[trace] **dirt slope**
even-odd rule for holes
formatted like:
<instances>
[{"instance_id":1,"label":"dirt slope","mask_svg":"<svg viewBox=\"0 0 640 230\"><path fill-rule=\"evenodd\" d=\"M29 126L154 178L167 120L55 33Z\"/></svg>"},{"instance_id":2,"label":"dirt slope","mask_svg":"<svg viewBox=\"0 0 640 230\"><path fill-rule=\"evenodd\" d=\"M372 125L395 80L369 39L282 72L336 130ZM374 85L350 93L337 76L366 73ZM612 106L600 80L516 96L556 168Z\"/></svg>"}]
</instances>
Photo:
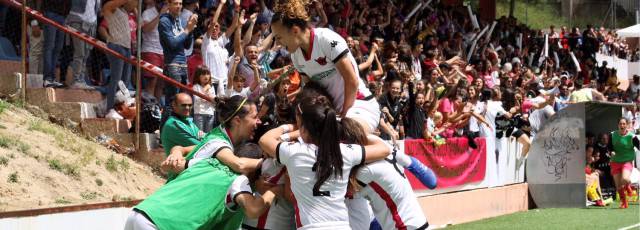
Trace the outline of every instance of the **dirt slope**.
<instances>
[{"instance_id":1,"label":"dirt slope","mask_svg":"<svg viewBox=\"0 0 640 230\"><path fill-rule=\"evenodd\" d=\"M164 183L163 179L153 173L150 167L141 164L121 155L115 153L96 143L85 139L63 128L36 117L25 110L0 100L0 212L5 211L41 208L78 204L139 199L143 199Z\"/></svg>"}]
</instances>

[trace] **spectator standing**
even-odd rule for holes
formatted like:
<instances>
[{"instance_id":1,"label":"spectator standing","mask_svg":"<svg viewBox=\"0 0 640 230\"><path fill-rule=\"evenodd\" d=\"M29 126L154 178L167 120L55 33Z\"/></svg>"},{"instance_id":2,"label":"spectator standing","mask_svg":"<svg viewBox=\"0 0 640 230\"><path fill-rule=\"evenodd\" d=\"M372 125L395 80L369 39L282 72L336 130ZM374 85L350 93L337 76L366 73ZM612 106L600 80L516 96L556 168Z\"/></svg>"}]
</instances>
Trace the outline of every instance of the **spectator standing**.
<instances>
[{"instance_id":1,"label":"spectator standing","mask_svg":"<svg viewBox=\"0 0 640 230\"><path fill-rule=\"evenodd\" d=\"M185 49L191 46L193 39L193 31L196 27L198 15L194 13L189 19L185 27L179 16L182 9L182 0L169 0L169 13L161 14L158 29L159 34L164 56L164 74L170 77L180 83L184 84L188 84L187 73L187 60L185 54ZM164 87L164 94L167 105L171 103L174 97L179 91L178 87L168 84ZM170 110L169 105L166 109Z\"/></svg>"},{"instance_id":2,"label":"spectator standing","mask_svg":"<svg viewBox=\"0 0 640 230\"><path fill-rule=\"evenodd\" d=\"M640 76L638 75L634 75L633 77L633 81L629 84L628 91L629 91L628 93L630 97L631 101L633 101L637 99L640 95Z\"/></svg>"},{"instance_id":3,"label":"spectator standing","mask_svg":"<svg viewBox=\"0 0 640 230\"><path fill-rule=\"evenodd\" d=\"M55 80L55 68L57 64L58 58L63 46L65 35L64 33L56 28L52 25L46 24L44 30L44 87L53 87L55 88L64 86L63 84ZM44 6L44 16L59 24L64 25L66 16L69 14L71 5L71 0L50 0Z\"/></svg>"},{"instance_id":4,"label":"spectator standing","mask_svg":"<svg viewBox=\"0 0 640 230\"><path fill-rule=\"evenodd\" d=\"M186 27L186 23L190 20L191 16L195 14L197 15L196 11L199 7L199 3L198 0L184 0L183 3L183 9L181 13L180 14L180 21L183 25L181 26ZM193 43L186 47L185 50L185 56L188 57L192 55L193 51Z\"/></svg>"},{"instance_id":5,"label":"spectator standing","mask_svg":"<svg viewBox=\"0 0 640 230\"><path fill-rule=\"evenodd\" d=\"M100 10L101 0L72 0L71 9L69 14L66 19L66 23L71 27L91 37L96 37L97 25L97 20ZM73 84L69 87L76 89L94 89L87 84L86 73L87 59L93 47L93 46L79 38L72 37L73 47L74 47L73 58L71 65L73 70L73 75L74 79Z\"/></svg>"},{"instance_id":6,"label":"spectator standing","mask_svg":"<svg viewBox=\"0 0 640 230\"><path fill-rule=\"evenodd\" d=\"M193 48L194 48L192 55L187 58L188 78L188 82L193 85L195 83L193 83L196 78L194 78L195 71L201 66L203 65L203 59L201 53L201 48L203 40L201 38L197 38L194 42Z\"/></svg>"},{"instance_id":7,"label":"spectator standing","mask_svg":"<svg viewBox=\"0 0 640 230\"><path fill-rule=\"evenodd\" d=\"M201 54L203 59L203 64L208 67L212 75L212 80L214 87L218 94L223 95L227 86L228 65L229 55L228 51L225 47L230 41L230 37L236 29L237 25L237 19L232 20L232 23L225 32L221 34L221 26L218 22L218 18L222 9L226 2L226 0L221 0L208 26L208 30L204 35Z\"/></svg>"},{"instance_id":8,"label":"spectator standing","mask_svg":"<svg viewBox=\"0 0 640 230\"><path fill-rule=\"evenodd\" d=\"M42 30L39 25L37 20L32 20L28 29L29 41L29 73L34 74L42 74L43 68L42 57L43 59L43 34Z\"/></svg>"},{"instance_id":9,"label":"spectator standing","mask_svg":"<svg viewBox=\"0 0 640 230\"><path fill-rule=\"evenodd\" d=\"M128 12L135 10L137 3L135 0L113 0L108 2L103 6L102 11L107 23L109 33L108 42L108 47L125 57L131 57L131 31ZM110 70L110 76L107 91L107 109L113 108L115 95L119 80L131 75L131 66L123 60L109 54Z\"/></svg>"},{"instance_id":10,"label":"spectator standing","mask_svg":"<svg viewBox=\"0 0 640 230\"><path fill-rule=\"evenodd\" d=\"M392 125L395 130L398 130L398 126L402 117L400 112L404 111L405 102L401 96L402 92L401 80L397 78L390 81L388 91L380 98L379 102L382 113L385 119ZM383 139L389 139L389 137L384 137L383 135Z\"/></svg>"},{"instance_id":11,"label":"spectator standing","mask_svg":"<svg viewBox=\"0 0 640 230\"><path fill-rule=\"evenodd\" d=\"M142 59L160 68L164 68L164 63L163 50L160 41L158 30L158 26L161 14L168 13L168 5L161 6L158 2L164 0L145 0L145 4L147 5L147 9L143 11L142 18L143 23L142 28L142 38L141 51ZM151 74L145 71L142 75L145 77L143 82L145 91L152 95L158 99L162 96L162 90L164 83L163 81L158 81L158 78L151 76Z\"/></svg>"},{"instance_id":12,"label":"spectator standing","mask_svg":"<svg viewBox=\"0 0 640 230\"><path fill-rule=\"evenodd\" d=\"M208 133L215 125L214 107L213 103L206 100L195 95L193 100L194 104L194 119L196 124L198 128L206 133ZM210 101L213 101L216 95L215 89L211 86L211 74L206 66L200 66L195 70L194 77L194 82L193 89L198 92L208 96Z\"/></svg>"}]
</instances>

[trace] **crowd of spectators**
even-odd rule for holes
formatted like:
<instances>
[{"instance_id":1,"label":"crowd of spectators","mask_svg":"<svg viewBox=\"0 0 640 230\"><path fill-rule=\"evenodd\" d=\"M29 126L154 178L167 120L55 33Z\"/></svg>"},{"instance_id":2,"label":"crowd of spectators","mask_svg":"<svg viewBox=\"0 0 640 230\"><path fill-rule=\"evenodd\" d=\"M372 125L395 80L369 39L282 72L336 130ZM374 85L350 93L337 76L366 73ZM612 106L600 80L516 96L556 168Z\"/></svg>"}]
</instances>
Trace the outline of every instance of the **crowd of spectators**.
<instances>
[{"instance_id":1,"label":"crowd of spectators","mask_svg":"<svg viewBox=\"0 0 640 230\"><path fill-rule=\"evenodd\" d=\"M513 135L526 145L548 118L571 103L593 100L640 103L640 80L634 76L627 89L621 89L616 70L595 61L595 53L600 52L632 60L638 60L638 48L633 49L611 31L589 25L584 29L563 27L557 32L553 25L547 30L533 30L512 17L501 17L494 22L479 20L477 27L465 7L432 3L415 8L419 1L338 0L316 0L308 3L312 27L328 27L343 36L357 61L359 74L379 100L382 116L378 133L387 140L412 139L425 139L436 144L447 137L468 137L473 148L473 137L498 137ZM164 69L166 75L208 97L193 97L190 115L199 129L206 132L217 124L213 103L215 97L238 95L246 96L259 102L259 115L262 121L261 131L293 121L292 101L306 81L306 76L293 69L288 52L276 42L270 32L270 20L273 13L274 0L144 0L144 9L137 9L133 0L90 0L86 1L54 0L41 6L45 16L105 41L111 48L124 55L129 55L140 49L144 60ZM71 87L86 89L89 85L106 86L107 110L124 108L115 95L124 88L134 91L135 77L129 64L92 49L79 40L64 44L64 35L51 26L44 25L44 74L46 87L63 87L59 79L68 66L58 56L70 55L71 71L75 81ZM174 97L181 90L143 72L142 87L144 96L155 98L165 111L171 111ZM142 44L136 44L136 22L138 15L142 17ZM36 35L40 26L34 22L30 34ZM632 120L637 128L640 122L635 114ZM165 112L164 120L173 113Z\"/></svg>"}]
</instances>

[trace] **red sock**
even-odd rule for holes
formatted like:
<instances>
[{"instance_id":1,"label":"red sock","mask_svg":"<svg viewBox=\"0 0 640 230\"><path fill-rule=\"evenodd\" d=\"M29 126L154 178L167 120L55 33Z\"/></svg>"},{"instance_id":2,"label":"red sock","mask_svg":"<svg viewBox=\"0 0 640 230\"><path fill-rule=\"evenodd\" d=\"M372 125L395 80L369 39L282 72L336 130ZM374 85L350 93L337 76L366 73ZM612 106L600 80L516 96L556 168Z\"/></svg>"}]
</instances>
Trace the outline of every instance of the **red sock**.
<instances>
[{"instance_id":1,"label":"red sock","mask_svg":"<svg viewBox=\"0 0 640 230\"><path fill-rule=\"evenodd\" d=\"M602 199L598 200L595 202L597 206L604 207L605 206L602 200L600 200Z\"/></svg>"},{"instance_id":2,"label":"red sock","mask_svg":"<svg viewBox=\"0 0 640 230\"><path fill-rule=\"evenodd\" d=\"M618 189L618 191L620 198L620 208L624 208L628 207L628 205L626 197L626 190L624 187L620 189Z\"/></svg>"},{"instance_id":3,"label":"red sock","mask_svg":"<svg viewBox=\"0 0 640 230\"><path fill-rule=\"evenodd\" d=\"M628 196L631 196L633 194L633 190L631 186L631 184L627 184L626 186L625 184L625 188Z\"/></svg>"}]
</instances>

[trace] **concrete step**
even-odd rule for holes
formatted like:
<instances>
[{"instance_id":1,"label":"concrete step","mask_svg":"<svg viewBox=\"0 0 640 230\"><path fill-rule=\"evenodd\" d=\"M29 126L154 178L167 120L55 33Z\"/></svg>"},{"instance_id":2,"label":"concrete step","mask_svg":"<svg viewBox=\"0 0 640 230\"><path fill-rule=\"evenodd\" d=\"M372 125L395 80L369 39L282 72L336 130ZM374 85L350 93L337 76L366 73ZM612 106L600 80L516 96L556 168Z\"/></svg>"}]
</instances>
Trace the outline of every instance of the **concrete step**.
<instances>
[{"instance_id":1,"label":"concrete step","mask_svg":"<svg viewBox=\"0 0 640 230\"><path fill-rule=\"evenodd\" d=\"M78 123L81 123L83 119L93 118L97 118L96 109L98 105L93 103L75 102L58 102L42 104L36 104L29 102L31 104L38 106L50 115L59 119L62 118L66 118Z\"/></svg>"},{"instance_id":2,"label":"concrete step","mask_svg":"<svg viewBox=\"0 0 640 230\"><path fill-rule=\"evenodd\" d=\"M83 119L80 124L80 131L84 134L91 137L95 137L99 135L104 134L109 136L118 133L128 133L129 128L131 124L131 122L127 120L121 120L101 118L89 118L87 119Z\"/></svg>"},{"instance_id":3,"label":"concrete step","mask_svg":"<svg viewBox=\"0 0 640 230\"><path fill-rule=\"evenodd\" d=\"M99 91L95 90L70 89L56 88L31 88L27 90L27 99L31 101L38 100L47 100L50 102L75 102L96 103L100 103L103 101L103 97Z\"/></svg>"},{"instance_id":4,"label":"concrete step","mask_svg":"<svg viewBox=\"0 0 640 230\"><path fill-rule=\"evenodd\" d=\"M165 159L165 155L164 150L160 145L159 141L156 134L144 133L140 133L140 143L141 147L139 151L134 152L130 157L133 159L143 163L155 169L159 169L160 165ZM117 133L110 137L114 138L121 146L132 148L136 147L135 146L135 140L136 136L132 133Z\"/></svg>"},{"instance_id":5,"label":"concrete step","mask_svg":"<svg viewBox=\"0 0 640 230\"><path fill-rule=\"evenodd\" d=\"M37 89L27 89L27 103L34 105L39 107L52 116L60 119L67 118L75 122L81 123L83 119L97 118L96 112L100 101L101 96L97 91L85 90L55 89L51 88L41 88Z\"/></svg>"}]
</instances>

